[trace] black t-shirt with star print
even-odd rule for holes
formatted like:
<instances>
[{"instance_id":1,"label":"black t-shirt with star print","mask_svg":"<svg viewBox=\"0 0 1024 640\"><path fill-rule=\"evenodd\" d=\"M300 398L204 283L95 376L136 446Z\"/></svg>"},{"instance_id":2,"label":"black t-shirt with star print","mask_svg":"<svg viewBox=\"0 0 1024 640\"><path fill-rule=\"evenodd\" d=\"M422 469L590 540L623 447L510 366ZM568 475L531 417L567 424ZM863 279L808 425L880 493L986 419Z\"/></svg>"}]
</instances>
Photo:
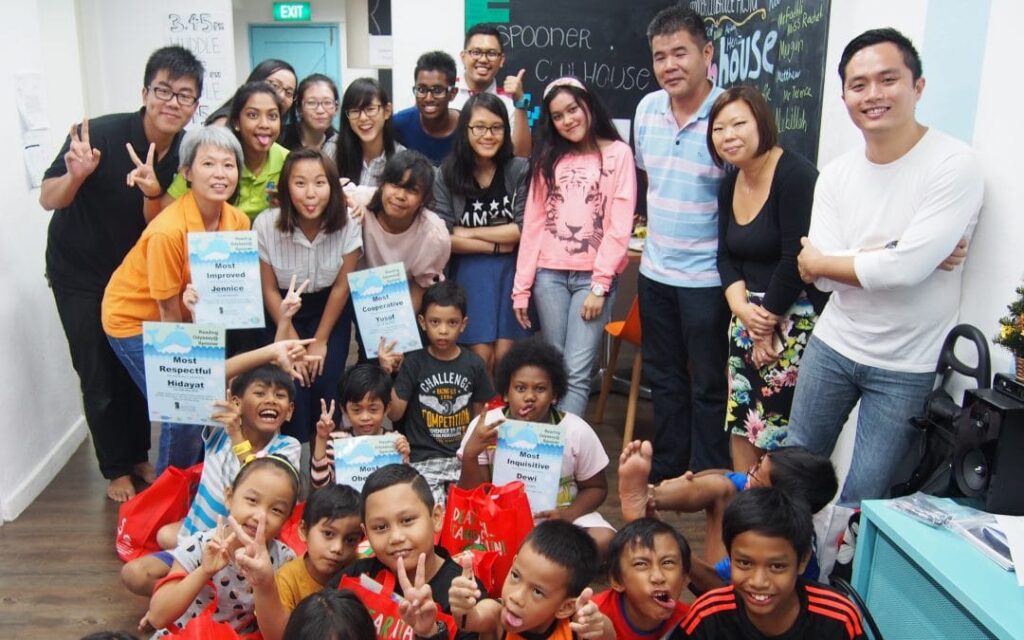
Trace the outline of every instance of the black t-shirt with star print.
<instances>
[{"instance_id":1,"label":"black t-shirt with star print","mask_svg":"<svg viewBox=\"0 0 1024 640\"><path fill-rule=\"evenodd\" d=\"M489 187L482 192L479 197L467 197L465 209L457 224L459 226L476 228L502 225L515 222L512 207L512 196L507 193L503 172L500 167L496 172Z\"/></svg>"}]
</instances>

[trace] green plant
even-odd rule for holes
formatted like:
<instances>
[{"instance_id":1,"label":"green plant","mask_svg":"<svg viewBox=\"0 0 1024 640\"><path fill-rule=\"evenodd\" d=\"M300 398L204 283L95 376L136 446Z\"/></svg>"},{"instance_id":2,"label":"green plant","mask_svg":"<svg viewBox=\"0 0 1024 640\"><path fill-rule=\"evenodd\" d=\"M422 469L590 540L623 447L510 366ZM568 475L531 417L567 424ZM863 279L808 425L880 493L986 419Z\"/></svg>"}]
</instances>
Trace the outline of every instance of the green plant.
<instances>
[{"instance_id":1,"label":"green plant","mask_svg":"<svg viewBox=\"0 0 1024 640\"><path fill-rule=\"evenodd\" d=\"M1008 349L1017 357L1024 357L1024 285L1016 288L1017 298L1007 306L1009 314L999 319L1000 329L998 335L994 338L994 342Z\"/></svg>"}]
</instances>

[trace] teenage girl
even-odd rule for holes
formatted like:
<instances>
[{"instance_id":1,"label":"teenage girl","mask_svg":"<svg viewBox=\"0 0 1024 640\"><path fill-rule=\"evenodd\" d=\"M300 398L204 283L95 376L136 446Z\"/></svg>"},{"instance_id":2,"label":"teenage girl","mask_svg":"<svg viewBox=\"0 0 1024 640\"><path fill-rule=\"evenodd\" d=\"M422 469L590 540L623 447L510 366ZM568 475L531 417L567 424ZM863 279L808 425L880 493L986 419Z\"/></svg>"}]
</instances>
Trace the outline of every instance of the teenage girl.
<instances>
[{"instance_id":1,"label":"teenage girl","mask_svg":"<svg viewBox=\"0 0 1024 640\"><path fill-rule=\"evenodd\" d=\"M392 113L392 104L388 92L373 78L358 78L351 83L343 95L341 107L343 116L346 122L341 125L335 157L340 176L348 182L365 187L377 187L380 183L380 175L387 160L404 147L396 142L390 120Z\"/></svg>"},{"instance_id":2,"label":"teenage girl","mask_svg":"<svg viewBox=\"0 0 1024 640\"><path fill-rule=\"evenodd\" d=\"M636 199L636 180L633 153L620 137L601 101L576 78L566 77L551 82L544 91L542 114L536 133L530 185L512 295L516 316L523 329L532 327L526 310L532 295L544 338L564 354L569 376L568 393L559 401L562 410L583 416L588 402L592 366L610 310L616 277L624 270Z\"/></svg>"},{"instance_id":3,"label":"teenage girl","mask_svg":"<svg viewBox=\"0 0 1024 640\"><path fill-rule=\"evenodd\" d=\"M257 458L244 464L225 496L230 515L229 523L219 519L217 527L191 536L175 550L171 572L154 589L146 619L158 632L154 638L170 635L166 628L174 623L181 628L215 601L214 621L228 623L240 634L256 632L255 601L249 571L250 558L258 557L267 561L275 570L296 556L289 548L275 539L289 517L296 502L299 486L297 471L284 459L271 455Z\"/></svg>"},{"instance_id":4,"label":"teenage girl","mask_svg":"<svg viewBox=\"0 0 1024 640\"><path fill-rule=\"evenodd\" d=\"M529 161L513 156L509 117L500 98L490 93L480 93L469 98L460 114L453 141L452 151L442 164L435 183L435 210L451 230L452 257L448 273L467 293L469 323L459 340L483 359L489 375L493 374L494 363L502 358L515 340L527 336L528 332L518 324L511 306L511 293L516 264L516 255L525 209Z\"/></svg>"},{"instance_id":5,"label":"teenage girl","mask_svg":"<svg viewBox=\"0 0 1024 640\"><path fill-rule=\"evenodd\" d=\"M332 125L339 106L339 93L336 85L328 76L316 73L307 77L300 82L297 89L292 113L292 120L284 129L281 144L292 151L304 147L324 150L331 159L335 155L338 131Z\"/></svg>"},{"instance_id":6,"label":"teenage girl","mask_svg":"<svg viewBox=\"0 0 1024 640\"><path fill-rule=\"evenodd\" d=\"M354 271L361 253L362 237L360 225L349 220L337 173L331 160L318 149L300 148L289 155L281 171L280 208L271 209L256 219L254 227L258 234L261 275L265 308L274 325L286 323L284 336L315 339L307 348L310 354L322 357L305 368L304 384L297 386L293 418L282 431L304 442L309 441L315 419L319 414L319 398L337 401L337 382L343 372L348 353L351 334L351 313L345 313L349 297L348 273ZM281 317L282 300L295 285L306 281L298 311L292 318ZM270 336L276 334L276 327L269 327Z\"/></svg>"},{"instance_id":7,"label":"teenage girl","mask_svg":"<svg viewBox=\"0 0 1024 640\"><path fill-rule=\"evenodd\" d=\"M288 113L292 105L296 90L297 76L293 67L285 61L278 59L266 59L256 65L246 79L246 83L262 81L269 83L277 93L282 103L282 113ZM226 124L231 107L232 100L229 100L208 116L204 124L222 126Z\"/></svg>"}]
</instances>

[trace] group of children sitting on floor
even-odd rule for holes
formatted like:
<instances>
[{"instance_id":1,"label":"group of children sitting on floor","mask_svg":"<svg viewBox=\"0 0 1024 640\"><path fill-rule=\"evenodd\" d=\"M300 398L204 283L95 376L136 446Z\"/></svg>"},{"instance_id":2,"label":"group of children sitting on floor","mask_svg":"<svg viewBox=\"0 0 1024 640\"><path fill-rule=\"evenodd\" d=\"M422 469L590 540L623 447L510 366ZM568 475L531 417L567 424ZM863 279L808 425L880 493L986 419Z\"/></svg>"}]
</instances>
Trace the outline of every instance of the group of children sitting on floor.
<instances>
[{"instance_id":1,"label":"group of children sitting on floor","mask_svg":"<svg viewBox=\"0 0 1024 640\"><path fill-rule=\"evenodd\" d=\"M464 292L444 281L426 290L418 319L429 345L402 358L383 349L379 364L356 364L341 381L341 410L349 430L336 429L333 406L324 406L312 448L312 491L305 504L298 533L308 548L300 559L277 538L300 498L299 443L279 431L291 414L295 387L288 372L268 363L240 373L238 368L276 359L275 346L229 361L230 397L216 407L214 418L224 426L204 430L205 460L198 492L185 521L164 527L157 538L167 550L126 563L121 576L131 592L152 596L144 620L162 637L212 607L214 620L228 622L240 635L258 630L264 639L387 638L388 633L344 587L346 576L393 584L402 621L417 639L449 640L480 635L529 640L583 638L863 638L858 612L844 596L814 582L811 514L833 499L837 482L830 462L794 447L769 452L749 474L707 471L649 485L651 443L630 443L619 459L620 498L626 526L617 532L597 511L607 498L607 455L592 428L579 416L561 412L556 405L568 390L563 356L537 336L516 342L495 368L495 381L505 403L500 416L483 410L494 391L478 357L456 343L467 322ZM505 418L562 425L566 433L558 508L534 515L538 524L521 543L497 600L487 596L468 555L455 559L435 543L444 519L444 497L452 483L469 489L489 480L498 427ZM361 492L334 482L333 442L338 436L382 434L386 418L405 418L396 446L406 464L383 466L367 478ZM442 424L452 438L435 439L420 407L425 380L447 381L459 394L448 392L445 401L465 403L469 424ZM686 539L656 517L656 510L705 511L708 515L704 559L692 558ZM591 587L604 565L609 589L595 595ZM686 587L704 594L690 606L680 600ZM357 549L365 537L373 557L361 557Z\"/></svg>"}]
</instances>

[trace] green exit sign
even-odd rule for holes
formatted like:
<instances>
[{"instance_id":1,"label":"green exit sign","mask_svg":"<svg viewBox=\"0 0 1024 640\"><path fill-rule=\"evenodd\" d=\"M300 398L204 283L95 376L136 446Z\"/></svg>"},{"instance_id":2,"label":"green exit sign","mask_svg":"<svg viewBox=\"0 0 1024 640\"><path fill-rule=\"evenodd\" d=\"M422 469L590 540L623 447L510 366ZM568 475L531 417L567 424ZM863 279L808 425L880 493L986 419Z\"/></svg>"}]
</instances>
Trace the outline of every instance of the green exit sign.
<instances>
[{"instance_id":1,"label":"green exit sign","mask_svg":"<svg viewBox=\"0 0 1024 640\"><path fill-rule=\"evenodd\" d=\"M309 2L293 2L291 3L277 2L273 4L273 17L275 21L311 21L311 10Z\"/></svg>"}]
</instances>

